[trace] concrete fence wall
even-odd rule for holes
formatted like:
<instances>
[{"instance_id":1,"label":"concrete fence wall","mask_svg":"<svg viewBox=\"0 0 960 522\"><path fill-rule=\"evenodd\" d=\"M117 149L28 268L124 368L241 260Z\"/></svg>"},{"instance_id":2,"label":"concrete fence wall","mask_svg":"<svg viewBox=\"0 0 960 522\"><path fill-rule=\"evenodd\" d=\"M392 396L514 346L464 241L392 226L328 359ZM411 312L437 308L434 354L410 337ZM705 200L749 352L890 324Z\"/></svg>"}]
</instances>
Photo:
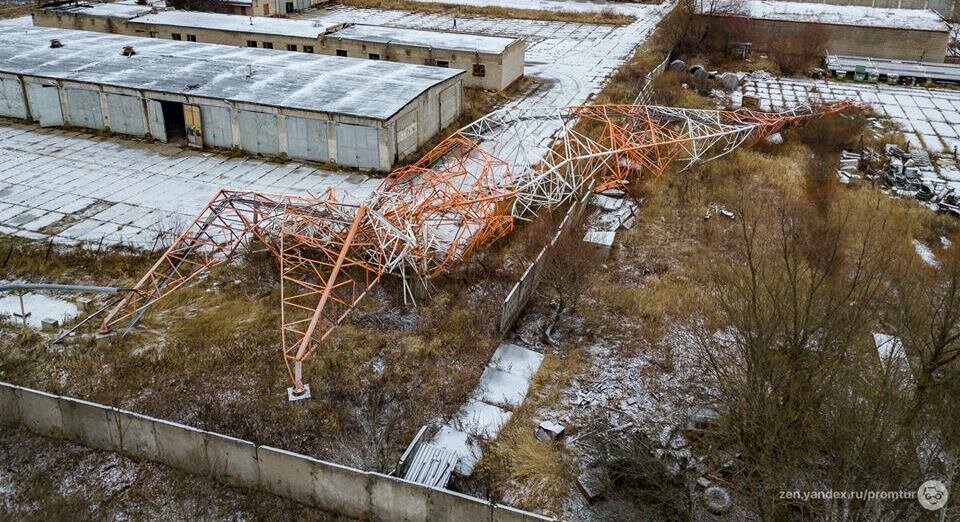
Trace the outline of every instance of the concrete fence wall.
<instances>
[{"instance_id":1,"label":"concrete fence wall","mask_svg":"<svg viewBox=\"0 0 960 522\"><path fill-rule=\"evenodd\" d=\"M568 209L551 240L545 245L524 272L503 301L500 325L500 334L506 333L510 329L525 307L542 278L545 265L547 261L553 253L553 248L561 237L575 226L580 219L592 192L588 192Z\"/></svg>"},{"instance_id":2,"label":"concrete fence wall","mask_svg":"<svg viewBox=\"0 0 960 522\"><path fill-rule=\"evenodd\" d=\"M504 522L543 521L552 519L443 489L436 489L378 473L364 471L210 432L86 401L64 397L0 382L0 424L23 427L36 434L70 441L92 448L118 452L131 457L158 462L233 486L265 491L320 509L363 520L452 521L479 520Z\"/></svg>"}]
</instances>

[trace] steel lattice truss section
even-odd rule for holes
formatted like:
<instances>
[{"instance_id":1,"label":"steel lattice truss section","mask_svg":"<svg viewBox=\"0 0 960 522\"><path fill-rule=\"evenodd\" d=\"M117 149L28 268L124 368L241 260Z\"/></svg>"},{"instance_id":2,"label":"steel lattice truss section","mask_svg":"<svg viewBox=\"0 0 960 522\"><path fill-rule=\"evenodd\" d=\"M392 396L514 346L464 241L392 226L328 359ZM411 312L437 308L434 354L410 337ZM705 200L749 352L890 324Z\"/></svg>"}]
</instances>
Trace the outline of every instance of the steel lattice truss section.
<instances>
[{"instance_id":1,"label":"steel lattice truss section","mask_svg":"<svg viewBox=\"0 0 960 522\"><path fill-rule=\"evenodd\" d=\"M281 275L282 352L296 393L303 390L302 365L385 273L403 277L405 299L413 298L409 283L442 273L475 251L509 234L517 219L529 219L542 210L561 206L587 191L624 186L646 175L661 176L670 165L688 166L726 154L740 146L761 139L804 119L854 106L847 102L813 109L805 106L783 113L699 110L643 105L594 105L560 108L502 109L455 132L416 162L393 171L367 201L356 205L338 201L332 190L320 197L220 190L134 288L100 324L103 333L126 320L128 332L148 307L206 271L236 256L251 236L264 244L278 261Z\"/></svg>"}]
</instances>

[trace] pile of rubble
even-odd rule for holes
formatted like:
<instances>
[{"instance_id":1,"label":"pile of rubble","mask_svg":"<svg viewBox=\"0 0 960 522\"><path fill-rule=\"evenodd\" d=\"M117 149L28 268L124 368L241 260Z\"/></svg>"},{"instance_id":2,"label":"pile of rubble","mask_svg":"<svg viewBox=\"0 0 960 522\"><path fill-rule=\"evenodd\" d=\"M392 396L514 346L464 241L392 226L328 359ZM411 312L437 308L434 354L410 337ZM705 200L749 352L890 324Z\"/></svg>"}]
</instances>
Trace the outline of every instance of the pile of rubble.
<instances>
[{"instance_id":1,"label":"pile of rubble","mask_svg":"<svg viewBox=\"0 0 960 522\"><path fill-rule=\"evenodd\" d=\"M627 229L631 228L635 222L642 201L638 202L629 197L621 190L611 189L595 194L592 198L591 203L595 208L594 212L589 216L583 241L597 245L604 248L611 248L617 232L620 228Z\"/></svg>"},{"instance_id":2,"label":"pile of rubble","mask_svg":"<svg viewBox=\"0 0 960 522\"><path fill-rule=\"evenodd\" d=\"M913 148L905 151L892 144L886 144L882 154L866 147L859 153L848 151L842 151L837 176L841 183L855 185L865 181L881 185L886 192L901 197L915 198L932 209L960 216L960 192L949 184L945 177L956 171L956 165L951 166L948 158L940 158L936 161L932 160L928 152L920 148Z\"/></svg>"}]
</instances>

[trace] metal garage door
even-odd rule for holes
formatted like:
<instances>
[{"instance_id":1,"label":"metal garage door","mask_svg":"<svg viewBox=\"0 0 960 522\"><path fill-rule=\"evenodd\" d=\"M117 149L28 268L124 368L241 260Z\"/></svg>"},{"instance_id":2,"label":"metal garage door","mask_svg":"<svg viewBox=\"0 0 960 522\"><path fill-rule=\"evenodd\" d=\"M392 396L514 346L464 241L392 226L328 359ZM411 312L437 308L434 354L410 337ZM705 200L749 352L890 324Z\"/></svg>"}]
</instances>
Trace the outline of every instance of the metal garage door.
<instances>
[{"instance_id":1,"label":"metal garage door","mask_svg":"<svg viewBox=\"0 0 960 522\"><path fill-rule=\"evenodd\" d=\"M327 126L327 121L287 116L285 121L288 155L293 158L299 158L317 161L325 161L329 159L327 139L328 139Z\"/></svg>"},{"instance_id":2,"label":"metal garage door","mask_svg":"<svg viewBox=\"0 0 960 522\"><path fill-rule=\"evenodd\" d=\"M41 127L63 126L64 122L60 101L59 88L55 85L44 85L36 83L26 83L27 96L30 109L33 119L39 123Z\"/></svg>"},{"instance_id":3,"label":"metal garage door","mask_svg":"<svg viewBox=\"0 0 960 522\"><path fill-rule=\"evenodd\" d=\"M238 119L241 149L251 152L277 156L280 152L279 143L278 118L276 114L240 110L238 114Z\"/></svg>"},{"instance_id":4,"label":"metal garage door","mask_svg":"<svg viewBox=\"0 0 960 522\"><path fill-rule=\"evenodd\" d=\"M67 109L67 122L73 126L100 130L104 129L104 122L100 100L100 95L99 91L86 89L68 88L64 89L66 99Z\"/></svg>"},{"instance_id":5,"label":"metal garage door","mask_svg":"<svg viewBox=\"0 0 960 522\"><path fill-rule=\"evenodd\" d=\"M233 143L231 113L230 109L222 107L200 105L201 120L203 140L204 145L215 147L228 148L233 148Z\"/></svg>"},{"instance_id":6,"label":"metal garage door","mask_svg":"<svg viewBox=\"0 0 960 522\"><path fill-rule=\"evenodd\" d=\"M142 136L146 134L144 121L143 106L140 99L135 97L110 93L106 93L106 97L110 127L113 132L131 135Z\"/></svg>"},{"instance_id":7,"label":"metal garage door","mask_svg":"<svg viewBox=\"0 0 960 522\"><path fill-rule=\"evenodd\" d=\"M0 78L0 115L17 118L26 119L27 115L22 89L18 78Z\"/></svg>"},{"instance_id":8,"label":"metal garage door","mask_svg":"<svg viewBox=\"0 0 960 522\"><path fill-rule=\"evenodd\" d=\"M336 127L337 157L337 163L341 165L372 169L379 167L379 145L377 128L367 126L338 123Z\"/></svg>"}]
</instances>

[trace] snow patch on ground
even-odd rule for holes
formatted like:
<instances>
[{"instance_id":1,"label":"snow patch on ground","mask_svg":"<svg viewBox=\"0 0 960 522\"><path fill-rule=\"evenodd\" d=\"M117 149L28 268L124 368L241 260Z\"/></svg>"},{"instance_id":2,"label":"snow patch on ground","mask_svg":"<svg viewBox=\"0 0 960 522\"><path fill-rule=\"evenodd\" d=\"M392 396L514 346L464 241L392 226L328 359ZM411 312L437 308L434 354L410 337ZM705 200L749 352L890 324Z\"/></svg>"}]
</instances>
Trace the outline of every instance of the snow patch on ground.
<instances>
[{"instance_id":1,"label":"snow patch on ground","mask_svg":"<svg viewBox=\"0 0 960 522\"><path fill-rule=\"evenodd\" d=\"M23 307L27 315L27 324L34 328L40 328L43 320L50 319L58 321L60 324L76 316L79 312L78 307L73 303L58 298L40 294L29 293L23 295ZM22 319L13 315L21 313L20 297L16 295L10 295L0 298L0 319L7 321L19 323Z\"/></svg>"},{"instance_id":2,"label":"snow patch on ground","mask_svg":"<svg viewBox=\"0 0 960 522\"><path fill-rule=\"evenodd\" d=\"M933 251L924 243L915 239L911 241L917 253L923 261L932 267L938 267L939 264Z\"/></svg>"}]
</instances>

